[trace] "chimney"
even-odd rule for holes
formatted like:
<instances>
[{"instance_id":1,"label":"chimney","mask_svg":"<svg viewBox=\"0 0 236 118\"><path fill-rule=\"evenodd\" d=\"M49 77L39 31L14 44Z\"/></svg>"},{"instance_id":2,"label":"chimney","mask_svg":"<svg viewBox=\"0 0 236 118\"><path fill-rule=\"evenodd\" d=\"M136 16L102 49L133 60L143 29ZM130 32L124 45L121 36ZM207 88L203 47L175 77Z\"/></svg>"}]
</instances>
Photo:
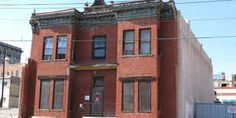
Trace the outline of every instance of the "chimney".
<instances>
[{"instance_id":1,"label":"chimney","mask_svg":"<svg viewBox=\"0 0 236 118\"><path fill-rule=\"evenodd\" d=\"M91 5L93 6L97 6L106 5L104 1L105 0L95 0L93 4Z\"/></svg>"}]
</instances>

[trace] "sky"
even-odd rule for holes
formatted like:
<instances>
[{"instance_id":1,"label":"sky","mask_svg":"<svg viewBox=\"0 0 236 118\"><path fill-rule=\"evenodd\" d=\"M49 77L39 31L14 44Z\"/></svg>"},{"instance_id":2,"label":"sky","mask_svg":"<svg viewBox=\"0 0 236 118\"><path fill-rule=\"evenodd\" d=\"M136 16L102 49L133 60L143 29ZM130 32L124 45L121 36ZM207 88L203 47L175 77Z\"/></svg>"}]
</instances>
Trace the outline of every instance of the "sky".
<instances>
[{"instance_id":1,"label":"sky","mask_svg":"<svg viewBox=\"0 0 236 118\"><path fill-rule=\"evenodd\" d=\"M83 4L79 5L47 6L7 6L1 4L28 4L51 3L85 3L86 0L31 0L0 0L0 41L2 41L16 46L22 48L23 51L21 61L25 62L30 55L32 34L31 27L29 23L30 18L35 8L36 13L56 10L58 9L51 9L56 7L64 9L69 8L76 8L82 12ZM187 19L190 20L190 24L192 29L194 33L197 37L201 37L210 36L208 37L217 36L236 36L236 6L236 0L230 0L222 2L206 3L200 3L178 4L185 2L190 2L190 0L176 0L177 9L181 11L182 15ZM227 79L231 79L231 75L235 73L236 75L236 37L232 38L228 38L219 38L199 39L199 41L202 45L208 55L212 60L214 74L219 74L225 71ZM218 18L229 19L227 20L205 20L208 19L220 19ZM204 1L208 1L206 0L191 0L191 2ZM28 41L12 41L10 40L30 40ZM92 3L94 0L87 0L87 2ZM51 8L49 9L40 9L42 8ZM196 20L200 18L202 20Z\"/></svg>"}]
</instances>

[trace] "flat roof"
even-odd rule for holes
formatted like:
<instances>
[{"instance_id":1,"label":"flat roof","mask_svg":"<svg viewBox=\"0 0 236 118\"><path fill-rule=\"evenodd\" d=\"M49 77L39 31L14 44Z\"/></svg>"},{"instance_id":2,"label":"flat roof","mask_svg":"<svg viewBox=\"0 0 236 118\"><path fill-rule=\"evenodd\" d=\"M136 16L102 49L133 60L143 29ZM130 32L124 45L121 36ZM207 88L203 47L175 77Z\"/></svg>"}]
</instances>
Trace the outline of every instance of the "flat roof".
<instances>
[{"instance_id":1,"label":"flat roof","mask_svg":"<svg viewBox=\"0 0 236 118\"><path fill-rule=\"evenodd\" d=\"M21 52L23 52L21 48L8 44L0 41L0 45L4 46L8 48L11 48L17 50Z\"/></svg>"}]
</instances>

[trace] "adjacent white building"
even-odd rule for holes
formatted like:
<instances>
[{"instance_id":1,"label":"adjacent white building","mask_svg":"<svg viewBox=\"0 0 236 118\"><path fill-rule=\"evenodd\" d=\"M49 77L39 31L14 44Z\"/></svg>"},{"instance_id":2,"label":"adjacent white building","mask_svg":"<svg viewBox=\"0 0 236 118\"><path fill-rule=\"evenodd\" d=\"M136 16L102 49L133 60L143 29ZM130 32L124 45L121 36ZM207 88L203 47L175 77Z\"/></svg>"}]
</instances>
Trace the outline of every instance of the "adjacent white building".
<instances>
[{"instance_id":1,"label":"adjacent white building","mask_svg":"<svg viewBox=\"0 0 236 118\"><path fill-rule=\"evenodd\" d=\"M236 103L236 88L234 87L221 87L219 88L215 88L216 94L217 92L217 97L219 100L220 101L223 103Z\"/></svg>"},{"instance_id":2,"label":"adjacent white building","mask_svg":"<svg viewBox=\"0 0 236 118\"><path fill-rule=\"evenodd\" d=\"M191 30L190 26L190 22L186 21L181 15L179 11L178 16L178 31L179 36L178 45L178 55L179 53L178 60L177 83L177 114L178 118L194 118L194 108L195 103L214 103L214 99L215 99L214 95L213 80L213 71L211 59L208 56L204 50L202 46L198 41L194 34Z\"/></svg>"},{"instance_id":3,"label":"adjacent white building","mask_svg":"<svg viewBox=\"0 0 236 118\"><path fill-rule=\"evenodd\" d=\"M232 80L222 79L215 79L214 77L214 83L213 83L216 94L216 98L222 103L236 103L236 77L235 75L232 75Z\"/></svg>"},{"instance_id":4,"label":"adjacent white building","mask_svg":"<svg viewBox=\"0 0 236 118\"><path fill-rule=\"evenodd\" d=\"M22 68L24 64L7 64L5 65L4 84L3 101L3 107L6 108L17 108L18 106L19 97L19 93L21 73ZM1 101L2 87L2 83L3 67L4 66L0 65L0 71L1 75L0 80L0 99Z\"/></svg>"}]
</instances>

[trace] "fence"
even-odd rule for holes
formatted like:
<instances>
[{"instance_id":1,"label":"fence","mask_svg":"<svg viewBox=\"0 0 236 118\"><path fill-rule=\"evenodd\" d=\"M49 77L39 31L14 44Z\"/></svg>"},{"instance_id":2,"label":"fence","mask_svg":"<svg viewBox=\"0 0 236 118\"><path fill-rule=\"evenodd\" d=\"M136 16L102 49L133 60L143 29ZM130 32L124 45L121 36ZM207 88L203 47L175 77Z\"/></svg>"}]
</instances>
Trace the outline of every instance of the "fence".
<instances>
[{"instance_id":1,"label":"fence","mask_svg":"<svg viewBox=\"0 0 236 118\"><path fill-rule=\"evenodd\" d=\"M195 118L236 118L236 104L224 104L208 103L196 103L195 106Z\"/></svg>"}]
</instances>

